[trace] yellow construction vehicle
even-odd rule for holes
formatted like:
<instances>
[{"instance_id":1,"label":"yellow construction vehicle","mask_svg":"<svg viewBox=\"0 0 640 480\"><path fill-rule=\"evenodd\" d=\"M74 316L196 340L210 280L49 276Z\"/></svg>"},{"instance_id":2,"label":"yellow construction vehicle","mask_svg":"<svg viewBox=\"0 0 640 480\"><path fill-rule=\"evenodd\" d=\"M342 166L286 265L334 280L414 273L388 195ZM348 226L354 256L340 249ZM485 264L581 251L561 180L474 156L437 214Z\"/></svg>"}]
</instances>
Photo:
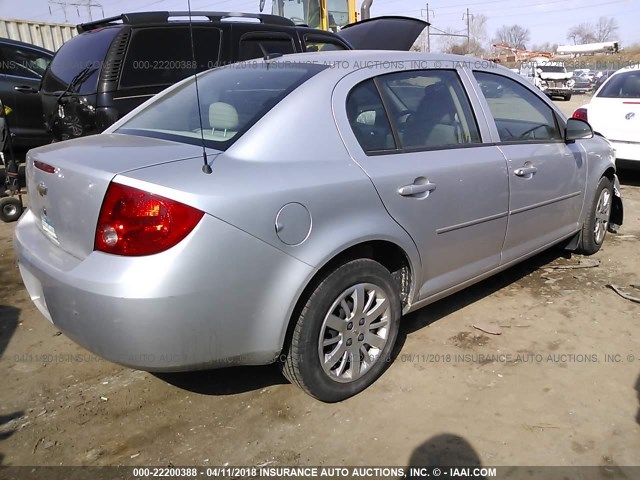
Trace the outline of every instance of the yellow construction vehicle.
<instances>
[{"instance_id":1,"label":"yellow construction vehicle","mask_svg":"<svg viewBox=\"0 0 640 480\"><path fill-rule=\"evenodd\" d=\"M324 30L336 32L348 24L368 18L369 9L373 0L363 0L361 19L359 19L356 11L355 0L272 0L272 14L288 18L294 22L294 23ZM260 0L260 11L264 9L265 0Z\"/></svg>"}]
</instances>

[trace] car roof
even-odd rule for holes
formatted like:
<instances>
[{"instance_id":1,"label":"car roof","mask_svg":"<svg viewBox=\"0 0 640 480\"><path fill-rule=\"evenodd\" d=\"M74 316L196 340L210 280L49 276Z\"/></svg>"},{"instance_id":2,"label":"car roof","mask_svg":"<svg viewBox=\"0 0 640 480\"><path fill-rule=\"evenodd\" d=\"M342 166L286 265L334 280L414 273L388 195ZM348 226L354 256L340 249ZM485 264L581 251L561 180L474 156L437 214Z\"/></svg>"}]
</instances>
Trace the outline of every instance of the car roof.
<instances>
[{"instance_id":1,"label":"car roof","mask_svg":"<svg viewBox=\"0 0 640 480\"><path fill-rule=\"evenodd\" d=\"M54 55L54 52L39 46L24 42L10 39L6 38L0 38L0 43L13 46L20 47L26 47L37 50L41 52L49 54L52 56Z\"/></svg>"},{"instance_id":2,"label":"car roof","mask_svg":"<svg viewBox=\"0 0 640 480\"><path fill-rule=\"evenodd\" d=\"M615 75L628 72L640 70L640 63L638 63L638 64L626 66L614 72L613 75Z\"/></svg>"},{"instance_id":3,"label":"car roof","mask_svg":"<svg viewBox=\"0 0 640 480\"><path fill-rule=\"evenodd\" d=\"M354 71L364 68L379 69L381 74L384 68L393 68L395 64L402 62L416 62L415 65L410 65L411 69L437 68L452 69L463 65L468 67L480 69L491 69L510 77L521 79L520 75L503 66L490 61L474 57L439 53L432 53L390 50L337 50L333 51L298 53L285 55L266 61L281 63L313 63L331 66L325 72L334 71L338 77L351 73L346 70ZM428 66L424 62L434 62ZM263 61L258 59L250 61Z\"/></svg>"}]
</instances>

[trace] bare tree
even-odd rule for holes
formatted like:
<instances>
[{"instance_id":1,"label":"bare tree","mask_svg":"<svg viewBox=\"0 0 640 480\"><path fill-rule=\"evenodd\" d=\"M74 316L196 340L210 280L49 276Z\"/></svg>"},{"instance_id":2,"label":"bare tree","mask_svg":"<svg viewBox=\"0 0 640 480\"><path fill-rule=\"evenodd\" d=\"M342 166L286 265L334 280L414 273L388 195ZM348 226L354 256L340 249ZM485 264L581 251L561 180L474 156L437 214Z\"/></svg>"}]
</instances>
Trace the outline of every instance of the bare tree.
<instances>
[{"instance_id":1,"label":"bare tree","mask_svg":"<svg viewBox=\"0 0 640 480\"><path fill-rule=\"evenodd\" d=\"M486 43L488 36L486 24L487 24L487 17L482 14L473 15L470 25L470 30L469 53L470 53L476 56L482 56L486 51L484 47Z\"/></svg>"},{"instance_id":2,"label":"bare tree","mask_svg":"<svg viewBox=\"0 0 640 480\"><path fill-rule=\"evenodd\" d=\"M535 44L530 47L531 50L539 52L547 52L552 53L556 52L558 45L557 43L546 42L539 44Z\"/></svg>"},{"instance_id":3,"label":"bare tree","mask_svg":"<svg viewBox=\"0 0 640 480\"><path fill-rule=\"evenodd\" d=\"M574 26L569 30L567 34L567 38L575 44L579 44L590 43L596 41L594 33L594 28L592 24L584 22Z\"/></svg>"},{"instance_id":4,"label":"bare tree","mask_svg":"<svg viewBox=\"0 0 640 480\"><path fill-rule=\"evenodd\" d=\"M440 35L438 42L440 50L444 53L453 53L452 50L454 46L460 42L460 38L450 35ZM443 31L443 33L450 34L454 34L458 33L451 27L446 27Z\"/></svg>"},{"instance_id":5,"label":"bare tree","mask_svg":"<svg viewBox=\"0 0 640 480\"><path fill-rule=\"evenodd\" d=\"M530 31L527 29L516 24L517 25L506 26L506 25L497 30L494 37L494 43L504 44L510 46L508 47L525 49L526 45L530 38Z\"/></svg>"},{"instance_id":6,"label":"bare tree","mask_svg":"<svg viewBox=\"0 0 640 480\"><path fill-rule=\"evenodd\" d=\"M595 25L594 34L595 38L597 42L604 42L612 40L612 37L617 34L618 28L618 24L615 18L611 17L607 17L601 16Z\"/></svg>"},{"instance_id":7,"label":"bare tree","mask_svg":"<svg viewBox=\"0 0 640 480\"><path fill-rule=\"evenodd\" d=\"M603 42L611 40L613 36L617 33L618 28L618 24L615 18L601 16L595 24L587 23L583 23L576 25L569 30L567 34L567 39L571 41L575 44L581 44L597 42Z\"/></svg>"}]
</instances>

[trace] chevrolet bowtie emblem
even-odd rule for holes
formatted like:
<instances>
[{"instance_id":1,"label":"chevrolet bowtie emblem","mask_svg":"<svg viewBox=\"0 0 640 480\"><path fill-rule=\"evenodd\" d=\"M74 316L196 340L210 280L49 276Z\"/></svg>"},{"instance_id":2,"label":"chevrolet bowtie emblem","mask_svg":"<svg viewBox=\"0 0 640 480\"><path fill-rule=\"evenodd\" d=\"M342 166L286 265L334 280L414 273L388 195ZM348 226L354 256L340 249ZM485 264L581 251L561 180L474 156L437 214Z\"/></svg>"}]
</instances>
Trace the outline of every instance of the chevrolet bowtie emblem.
<instances>
[{"instance_id":1,"label":"chevrolet bowtie emblem","mask_svg":"<svg viewBox=\"0 0 640 480\"><path fill-rule=\"evenodd\" d=\"M47 195L48 189L44 183L42 182L40 182L37 186L37 191L41 197Z\"/></svg>"}]
</instances>

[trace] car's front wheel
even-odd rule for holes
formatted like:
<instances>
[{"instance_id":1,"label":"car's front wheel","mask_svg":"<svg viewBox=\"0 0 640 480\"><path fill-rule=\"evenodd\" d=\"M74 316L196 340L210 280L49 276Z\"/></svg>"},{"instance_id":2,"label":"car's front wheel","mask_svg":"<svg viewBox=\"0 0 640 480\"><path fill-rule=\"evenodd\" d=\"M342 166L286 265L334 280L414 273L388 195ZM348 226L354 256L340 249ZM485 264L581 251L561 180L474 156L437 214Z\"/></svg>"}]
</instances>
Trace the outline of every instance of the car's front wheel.
<instances>
[{"instance_id":1,"label":"car's front wheel","mask_svg":"<svg viewBox=\"0 0 640 480\"><path fill-rule=\"evenodd\" d=\"M613 200L613 188L611 180L606 177L602 177L597 186L594 197L587 211L581 234L580 244L578 250L582 254L589 255L594 254L599 251L605 239L609 223Z\"/></svg>"},{"instance_id":2,"label":"car's front wheel","mask_svg":"<svg viewBox=\"0 0 640 480\"><path fill-rule=\"evenodd\" d=\"M387 364L397 336L401 312L401 304L398 289L389 271L377 262L369 259L357 259L345 263L329 273L319 282L304 304L297 319L281 365L284 375L292 382L317 399L328 402L341 401L358 393L373 383L383 372Z\"/></svg>"}]
</instances>

